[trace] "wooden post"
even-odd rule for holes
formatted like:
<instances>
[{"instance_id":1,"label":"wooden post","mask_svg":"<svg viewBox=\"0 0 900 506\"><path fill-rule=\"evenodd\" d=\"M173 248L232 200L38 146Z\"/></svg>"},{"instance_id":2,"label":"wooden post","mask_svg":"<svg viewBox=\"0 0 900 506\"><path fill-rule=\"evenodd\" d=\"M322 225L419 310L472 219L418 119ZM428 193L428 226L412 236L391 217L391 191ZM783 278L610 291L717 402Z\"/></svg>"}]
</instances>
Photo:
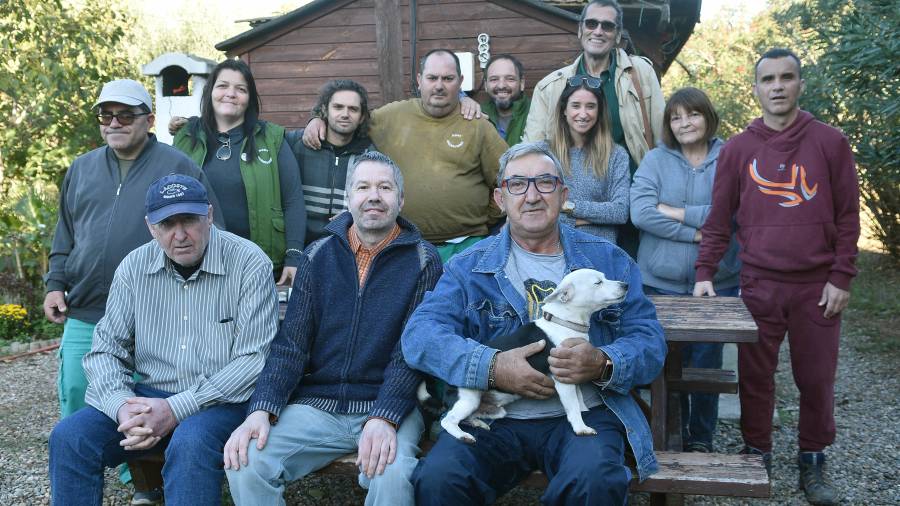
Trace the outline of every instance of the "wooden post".
<instances>
[{"instance_id":1,"label":"wooden post","mask_svg":"<svg viewBox=\"0 0 900 506\"><path fill-rule=\"evenodd\" d=\"M403 99L402 41L402 35L401 16L399 8L399 0L375 0L375 19L377 60L379 76L379 83L384 104Z\"/></svg>"}]
</instances>

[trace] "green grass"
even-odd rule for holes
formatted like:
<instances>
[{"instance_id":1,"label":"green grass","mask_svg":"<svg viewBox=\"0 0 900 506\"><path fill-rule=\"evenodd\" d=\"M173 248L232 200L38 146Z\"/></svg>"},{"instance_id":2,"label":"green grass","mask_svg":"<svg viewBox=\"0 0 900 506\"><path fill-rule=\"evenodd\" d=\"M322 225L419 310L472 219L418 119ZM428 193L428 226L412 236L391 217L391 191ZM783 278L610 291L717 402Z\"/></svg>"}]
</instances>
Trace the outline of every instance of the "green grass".
<instances>
[{"instance_id":1,"label":"green grass","mask_svg":"<svg viewBox=\"0 0 900 506\"><path fill-rule=\"evenodd\" d=\"M852 341L854 347L860 351L879 354L885 353L900 356L900 269L896 263L885 254L861 250L857 265L860 273L852 283L849 307L845 312L843 324L843 334Z\"/></svg>"}]
</instances>

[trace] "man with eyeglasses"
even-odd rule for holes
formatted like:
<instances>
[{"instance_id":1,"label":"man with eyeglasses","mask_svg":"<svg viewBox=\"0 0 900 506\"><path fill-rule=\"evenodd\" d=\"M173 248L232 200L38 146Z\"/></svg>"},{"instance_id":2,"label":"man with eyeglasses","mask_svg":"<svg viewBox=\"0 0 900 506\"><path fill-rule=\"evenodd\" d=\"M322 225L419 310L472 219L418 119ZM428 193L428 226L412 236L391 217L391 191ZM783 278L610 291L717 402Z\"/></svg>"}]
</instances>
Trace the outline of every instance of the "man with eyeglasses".
<instances>
[{"instance_id":1,"label":"man with eyeglasses","mask_svg":"<svg viewBox=\"0 0 900 506\"><path fill-rule=\"evenodd\" d=\"M623 11L617 0L593 0L583 7L579 21L578 34L583 51L574 63L549 74L536 84L523 139L527 141L539 141L549 138L551 115L568 81L575 76L588 76L587 85L601 88L606 101L613 141L626 148L630 156L630 170L632 177L644 155L661 139L662 117L665 104L659 81L650 61L646 58L630 55L618 47L623 37ZM629 221L620 231L617 243L636 258L638 239L637 229Z\"/></svg>"},{"instance_id":2,"label":"man with eyeglasses","mask_svg":"<svg viewBox=\"0 0 900 506\"><path fill-rule=\"evenodd\" d=\"M401 339L403 354L409 365L455 386L483 390L490 388L521 395L521 399L505 406L507 416L490 424L490 429L468 427L478 442L467 444L444 432L413 474L417 505L491 503L538 468L551 480L541 500L543 504L625 504L632 473L624 459L626 443L635 457L638 477L642 480L657 470L648 423L629 393L633 386L650 383L662 369L667 347L653 305L642 292L640 271L626 253L607 241L559 223L558 217L569 190L562 184L560 161L541 143L520 143L503 154L493 198L509 219L498 235L484 240L449 261L440 280L409 319ZM588 412L582 413L586 424L598 432L592 436L576 436L555 393L552 380L530 367L525 358L544 349L544 341L504 352L491 348L492 340L542 316L541 303L569 271L587 267L604 272L608 279L626 282L629 287L625 301L594 314L589 330L589 341L572 337L550 351L551 373L562 383L578 384Z\"/></svg>"},{"instance_id":3,"label":"man with eyeglasses","mask_svg":"<svg viewBox=\"0 0 900 506\"><path fill-rule=\"evenodd\" d=\"M114 271L122 259L132 250L150 240L151 236L144 222L143 198L150 183L167 174L180 173L199 178L209 190L205 176L187 156L171 147L158 142L149 131L154 123L151 96L140 83L128 78L105 83L94 108L101 135L107 144L77 157L65 175L60 191L58 218L49 258L49 272L45 275L46 291L44 311L48 321L65 324L59 358L58 389L61 417L66 417L83 407L87 383L82 367L82 358L90 349L94 327L104 314ZM212 203L217 204L210 190Z\"/></svg>"}]
</instances>

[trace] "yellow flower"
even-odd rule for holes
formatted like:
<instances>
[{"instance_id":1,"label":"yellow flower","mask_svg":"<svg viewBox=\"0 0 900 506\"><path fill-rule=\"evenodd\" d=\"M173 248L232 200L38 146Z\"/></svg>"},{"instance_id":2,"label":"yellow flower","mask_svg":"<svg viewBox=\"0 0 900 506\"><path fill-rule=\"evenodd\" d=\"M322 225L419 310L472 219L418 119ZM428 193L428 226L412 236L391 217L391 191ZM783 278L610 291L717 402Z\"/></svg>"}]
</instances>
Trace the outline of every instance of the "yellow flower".
<instances>
[{"instance_id":1,"label":"yellow flower","mask_svg":"<svg viewBox=\"0 0 900 506\"><path fill-rule=\"evenodd\" d=\"M27 316L27 310L23 306L16 304L4 304L0 306L0 319L16 321L23 321Z\"/></svg>"}]
</instances>

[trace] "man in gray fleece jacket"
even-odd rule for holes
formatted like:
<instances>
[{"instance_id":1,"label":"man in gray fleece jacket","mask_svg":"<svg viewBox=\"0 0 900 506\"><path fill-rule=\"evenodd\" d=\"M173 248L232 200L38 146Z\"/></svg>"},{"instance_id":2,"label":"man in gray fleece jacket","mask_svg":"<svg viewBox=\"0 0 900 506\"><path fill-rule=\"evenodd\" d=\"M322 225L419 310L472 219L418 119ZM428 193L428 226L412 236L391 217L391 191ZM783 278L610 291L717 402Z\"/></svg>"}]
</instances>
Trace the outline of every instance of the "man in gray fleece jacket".
<instances>
[{"instance_id":1,"label":"man in gray fleece jacket","mask_svg":"<svg viewBox=\"0 0 900 506\"><path fill-rule=\"evenodd\" d=\"M151 96L141 84L128 78L106 82L94 107L102 136L106 144L76 158L67 172L60 190L59 213L49 259L49 272L45 275L46 291L43 310L49 321L65 324L60 351L58 389L62 418L85 406L84 396L87 385L81 363L82 356L90 350L94 326L103 315L114 271L120 262L130 251L152 239L144 222L144 199L151 182L171 173L182 173L199 179L206 186L213 208L219 207L203 172L183 153L158 141L149 131L154 122Z\"/></svg>"}]
</instances>

